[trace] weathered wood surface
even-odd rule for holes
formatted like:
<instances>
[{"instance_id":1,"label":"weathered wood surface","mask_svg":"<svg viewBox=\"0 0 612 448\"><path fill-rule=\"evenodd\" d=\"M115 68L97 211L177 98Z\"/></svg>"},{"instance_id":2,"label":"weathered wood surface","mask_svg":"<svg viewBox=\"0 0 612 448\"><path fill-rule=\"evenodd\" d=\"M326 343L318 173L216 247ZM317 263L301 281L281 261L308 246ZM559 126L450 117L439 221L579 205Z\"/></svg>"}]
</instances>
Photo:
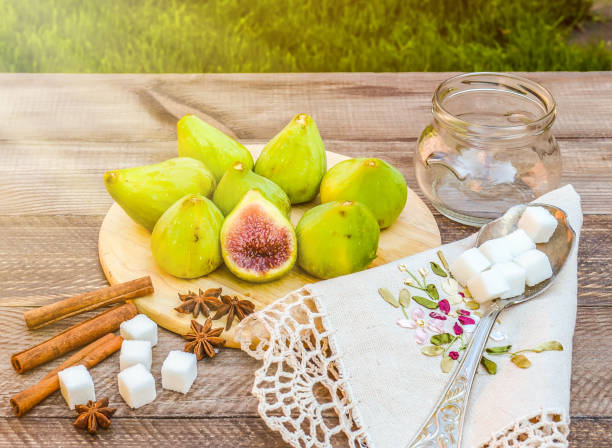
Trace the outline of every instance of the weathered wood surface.
<instances>
[{"instance_id":1,"label":"weathered wood surface","mask_svg":"<svg viewBox=\"0 0 612 448\"><path fill-rule=\"evenodd\" d=\"M97 259L98 228L111 202L103 187L101 174L108 169L160 161L175 154L175 121L186 112L197 112L246 143L264 143L297 112L307 112L315 116L328 150L352 156L377 155L401 168L410 186L418 192L412 169L413 144L429 118L430 98L435 86L449 74L429 74L162 75L0 75L0 320L3 338L0 347L0 446L47 445L75 446L88 442L130 446L174 444L225 447L276 447L287 446L257 418L255 399L250 395L252 373L258 364L237 350L226 350L210 362L200 363L201 372L191 393L185 397L162 389L158 383L158 398L153 404L134 412L121 405L111 430L92 438L71 428L72 414L55 393L24 418L13 418L7 398L39 378L61 360L18 376L9 365L9 354L40 341L85 317L72 318L31 333L25 329L21 314L26 307L48 303L63 297L107 285ZM564 182L572 182L582 196L585 219L579 250L579 305L575 339L572 386L572 446L583 448L611 446L612 442L612 387L609 373L612 369L612 282L610 274L612 221L612 73L536 73L528 76L544 83L558 99L559 114L555 128L564 156ZM91 369L99 395L121 404L114 382L118 354L111 359ZM469 234L473 230L435 214L444 243ZM179 338L160 329L161 342L154 350L158 355L183 344ZM152 369L159 371L163 354L157 356Z\"/></svg>"}]
</instances>

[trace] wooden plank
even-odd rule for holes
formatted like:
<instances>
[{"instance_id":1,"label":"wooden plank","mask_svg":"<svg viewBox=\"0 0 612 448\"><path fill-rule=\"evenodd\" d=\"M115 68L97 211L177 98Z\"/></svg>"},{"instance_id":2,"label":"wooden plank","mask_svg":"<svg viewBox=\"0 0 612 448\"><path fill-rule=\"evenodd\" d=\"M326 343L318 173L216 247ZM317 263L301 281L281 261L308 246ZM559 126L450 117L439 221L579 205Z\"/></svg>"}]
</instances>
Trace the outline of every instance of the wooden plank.
<instances>
[{"instance_id":1,"label":"wooden plank","mask_svg":"<svg viewBox=\"0 0 612 448\"><path fill-rule=\"evenodd\" d=\"M107 430L101 430L93 436L84 431L75 429L72 425L72 418L35 418L27 417L21 419L11 418L0 419L0 447L33 446L80 447L86 445L106 447L110 446L139 448L144 446L153 447L195 447L274 448L289 447L282 440L279 434L268 429L260 418L224 418L156 419L146 418L138 419L113 417L111 427Z\"/></svg>"},{"instance_id":2,"label":"wooden plank","mask_svg":"<svg viewBox=\"0 0 612 448\"><path fill-rule=\"evenodd\" d=\"M104 187L102 180L103 173L108 170L158 162L176 156L176 142L133 143L91 142L0 142L0 189L3 193L3 200L0 204L0 215L33 215L50 214L105 215L112 202ZM582 196L584 212L588 214L603 213L612 213L612 202L608 199L612 188L612 141L603 139L571 139L560 141L564 164L564 175L561 184L572 183ZM414 175L413 156L416 140L405 141L382 141L360 142L341 140L329 140L325 142L329 150L352 157L380 157L397 166L406 178L409 186L422 197ZM262 144L266 141L250 141L246 144Z\"/></svg>"},{"instance_id":3,"label":"wooden plank","mask_svg":"<svg viewBox=\"0 0 612 448\"><path fill-rule=\"evenodd\" d=\"M6 306L35 306L49 303L60 298L102 287L107 285L97 259L97 247L98 233L102 218L95 216L34 215L28 216L0 216L0 303ZM612 216L587 215L585 219L580 241L578 278L579 290L579 304L584 305L612 305L612 283L607 268L612 262L612 256L609 249L612 245ZM435 214L444 244L467 236L476 230L460 225L436 213Z\"/></svg>"},{"instance_id":4,"label":"wooden plank","mask_svg":"<svg viewBox=\"0 0 612 448\"><path fill-rule=\"evenodd\" d=\"M139 141L174 141L176 120L186 113L196 113L245 140L270 138L299 111L314 115L325 139L391 141L416 138L430 120L431 98L437 85L452 73L332 73L304 74L168 75L6 74L0 75L0 96L3 100L0 110L0 121L4 124L1 138L5 140L82 141L124 142ZM529 77L542 83L551 90L557 100L559 113L555 133L559 137L611 137L612 123L609 106L612 100L612 73L606 72L567 73L529 73Z\"/></svg>"},{"instance_id":5,"label":"wooden plank","mask_svg":"<svg viewBox=\"0 0 612 448\"><path fill-rule=\"evenodd\" d=\"M117 416L140 418L160 416L174 417L213 416L217 417L257 415L257 402L250 394L255 369L259 368L259 363L239 350L225 349L213 359L201 361L198 365L199 374L189 394L185 396L178 393L161 389L160 378L161 365L168 351L182 348L185 344L180 337L160 328L160 341L154 349L152 370L157 382L158 397L153 403L137 410L129 410L119 395L116 383L116 375L119 371L118 353L92 369L97 395L101 397L109 397L110 401L119 408ZM582 416L612 416L612 384L609 380L609 373L612 368L612 361L606 349L594 350L592 341L595 334L600 347L612 347L612 315L607 307L579 307L574 341L571 415ZM21 309L0 307L0 317L5 335L0 350L0 359L8 360L10 354L37 343L51 336L60 330L93 314L75 317L36 331L27 331L23 322ZM7 404L12 395L34 383L62 360L57 360L20 376L13 371L7 361L0 369L0 403L5 403L0 409L0 417L12 416L12 411ZM65 417L73 414L66 406L60 394L56 393L31 411L28 416L39 417Z\"/></svg>"},{"instance_id":6,"label":"wooden plank","mask_svg":"<svg viewBox=\"0 0 612 448\"><path fill-rule=\"evenodd\" d=\"M72 420L67 418L26 418L19 419L0 419L0 447L29 446L44 446L79 447L85 444L97 446L143 447L171 446L180 447L187 446L253 448L281 448L289 447L276 432L269 430L259 418L241 418L137 419L113 418L111 427L92 436L83 431L78 431L71 426ZM602 448L612 446L612 419L579 418L572 421L570 427L570 448Z\"/></svg>"},{"instance_id":7,"label":"wooden plank","mask_svg":"<svg viewBox=\"0 0 612 448\"><path fill-rule=\"evenodd\" d=\"M572 419L570 427L570 434L569 439L571 448L602 448L612 446L612 418L601 419L583 418Z\"/></svg>"}]
</instances>

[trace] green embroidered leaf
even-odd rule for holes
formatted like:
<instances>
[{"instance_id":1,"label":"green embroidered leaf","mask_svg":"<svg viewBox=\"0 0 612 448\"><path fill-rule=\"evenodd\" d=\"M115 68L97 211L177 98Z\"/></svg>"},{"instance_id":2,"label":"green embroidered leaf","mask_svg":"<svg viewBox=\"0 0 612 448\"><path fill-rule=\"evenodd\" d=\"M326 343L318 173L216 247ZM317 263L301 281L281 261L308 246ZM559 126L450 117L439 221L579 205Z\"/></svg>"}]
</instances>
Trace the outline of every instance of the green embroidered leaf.
<instances>
[{"instance_id":1,"label":"green embroidered leaf","mask_svg":"<svg viewBox=\"0 0 612 448\"><path fill-rule=\"evenodd\" d=\"M511 361L520 368L525 369L529 368L531 365L531 363L528 358L521 354L519 354L511 357Z\"/></svg>"},{"instance_id":2,"label":"green embroidered leaf","mask_svg":"<svg viewBox=\"0 0 612 448\"><path fill-rule=\"evenodd\" d=\"M448 356L446 355L442 357L441 364L440 364L442 372L447 373L449 373L452 369L454 364L454 360Z\"/></svg>"},{"instance_id":3,"label":"green embroidered leaf","mask_svg":"<svg viewBox=\"0 0 612 448\"><path fill-rule=\"evenodd\" d=\"M400 307L399 306L399 302L398 301L392 293L386 288L379 288L378 291L381 297L387 302L396 308Z\"/></svg>"},{"instance_id":4,"label":"green embroidered leaf","mask_svg":"<svg viewBox=\"0 0 612 448\"><path fill-rule=\"evenodd\" d=\"M442 333L444 334L438 334L431 337L430 340L431 343L436 346L445 345L453 341L455 339L454 338L451 334L447 333Z\"/></svg>"},{"instance_id":5,"label":"green embroidered leaf","mask_svg":"<svg viewBox=\"0 0 612 448\"><path fill-rule=\"evenodd\" d=\"M433 284L428 284L426 287L426 291L429 296L433 299L435 300L439 300L439 294L435 285Z\"/></svg>"},{"instance_id":6,"label":"green embroidered leaf","mask_svg":"<svg viewBox=\"0 0 612 448\"><path fill-rule=\"evenodd\" d=\"M400 290L399 297L399 304L403 307L408 307L410 303L411 294L410 293L407 289L404 288Z\"/></svg>"},{"instance_id":7,"label":"green embroidered leaf","mask_svg":"<svg viewBox=\"0 0 612 448\"><path fill-rule=\"evenodd\" d=\"M481 359L481 363L489 374L494 375L497 373L497 364L494 362L488 359L483 356Z\"/></svg>"},{"instance_id":8,"label":"green embroidered leaf","mask_svg":"<svg viewBox=\"0 0 612 448\"><path fill-rule=\"evenodd\" d=\"M435 302L423 297L419 296L412 296L412 299L417 303L429 309L437 309L439 305Z\"/></svg>"},{"instance_id":9,"label":"green embroidered leaf","mask_svg":"<svg viewBox=\"0 0 612 448\"><path fill-rule=\"evenodd\" d=\"M471 310L476 310L480 308L480 304L478 302L471 300L466 302L465 303L466 307Z\"/></svg>"},{"instance_id":10,"label":"green embroidered leaf","mask_svg":"<svg viewBox=\"0 0 612 448\"><path fill-rule=\"evenodd\" d=\"M424 355L432 357L438 356L444 352L444 348L439 346L424 346L421 351Z\"/></svg>"},{"instance_id":11,"label":"green embroidered leaf","mask_svg":"<svg viewBox=\"0 0 612 448\"><path fill-rule=\"evenodd\" d=\"M541 344L537 346L534 350L537 353L545 351L563 351L563 348L562 344L557 341L552 340L554 341L549 341Z\"/></svg>"},{"instance_id":12,"label":"green embroidered leaf","mask_svg":"<svg viewBox=\"0 0 612 448\"><path fill-rule=\"evenodd\" d=\"M510 350L512 346L511 345L508 345L504 346L492 347L486 348L486 352L490 354L501 354L508 353Z\"/></svg>"},{"instance_id":13,"label":"green embroidered leaf","mask_svg":"<svg viewBox=\"0 0 612 448\"><path fill-rule=\"evenodd\" d=\"M434 262L430 262L431 269L433 273L441 277L447 277L447 274L445 270L438 264Z\"/></svg>"}]
</instances>

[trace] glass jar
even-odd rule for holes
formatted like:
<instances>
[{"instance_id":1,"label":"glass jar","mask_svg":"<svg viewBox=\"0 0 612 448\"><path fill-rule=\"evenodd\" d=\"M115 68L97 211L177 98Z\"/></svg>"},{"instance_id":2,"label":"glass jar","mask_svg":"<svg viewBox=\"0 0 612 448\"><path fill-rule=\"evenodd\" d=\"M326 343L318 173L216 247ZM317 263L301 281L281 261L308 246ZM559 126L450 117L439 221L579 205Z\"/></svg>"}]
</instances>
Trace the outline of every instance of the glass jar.
<instances>
[{"instance_id":1,"label":"glass jar","mask_svg":"<svg viewBox=\"0 0 612 448\"><path fill-rule=\"evenodd\" d=\"M518 76L500 73L471 73L453 77L441 83L435 91L432 101L433 122L423 130L416 147L415 162L416 177L423 193L441 213L452 219L465 224L479 226L502 215L508 208L516 204L528 202L558 186L562 169L560 151L551 130L556 114L556 105L551 93L539 84Z\"/></svg>"}]
</instances>

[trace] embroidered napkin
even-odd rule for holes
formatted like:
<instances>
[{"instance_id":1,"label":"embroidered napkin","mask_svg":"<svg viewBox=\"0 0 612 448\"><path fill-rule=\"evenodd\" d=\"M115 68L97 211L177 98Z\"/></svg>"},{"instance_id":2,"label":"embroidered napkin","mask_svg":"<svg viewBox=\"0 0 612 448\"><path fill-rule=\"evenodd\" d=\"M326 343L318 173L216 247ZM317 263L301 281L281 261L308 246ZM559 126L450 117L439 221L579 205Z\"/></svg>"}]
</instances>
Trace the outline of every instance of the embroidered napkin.
<instances>
[{"instance_id":1,"label":"embroidered napkin","mask_svg":"<svg viewBox=\"0 0 612 448\"><path fill-rule=\"evenodd\" d=\"M465 239L414 255L380 267L310 285L285 297L243 321L239 328L243 349L264 363L256 372L253 393L259 400L259 413L270 428L280 432L284 440L295 447L361 446L373 448L406 447L437 401L450 376L440 371L441 358L425 356L415 339L416 331L408 328L414 310L421 307L412 301L405 316L380 298L378 288L386 287L397 296L409 275L397 267L402 264L413 273L437 260L437 251L441 249L449 262L476 242L473 235ZM539 298L504 311L493 330L503 341L489 341L489 346L512 345L513 350L532 348L543 342L555 340L563 344L563 351L548 351L527 356L533 365L527 369L518 368L505 356L490 356L498 365L497 375L491 375L482 370L476 376L466 417L463 447L567 447L568 443L572 340L576 314L577 282L577 240L575 248L553 286ZM578 236L582 223L580 197L569 185L542 196L536 201L557 206L568 214L569 221ZM454 319L440 320L424 315L427 324L422 331L431 331L428 336L436 333L436 324L443 323L447 332ZM447 296L436 277L430 273L427 280L437 284L441 299ZM467 340L468 325L462 325Z\"/></svg>"}]
</instances>

